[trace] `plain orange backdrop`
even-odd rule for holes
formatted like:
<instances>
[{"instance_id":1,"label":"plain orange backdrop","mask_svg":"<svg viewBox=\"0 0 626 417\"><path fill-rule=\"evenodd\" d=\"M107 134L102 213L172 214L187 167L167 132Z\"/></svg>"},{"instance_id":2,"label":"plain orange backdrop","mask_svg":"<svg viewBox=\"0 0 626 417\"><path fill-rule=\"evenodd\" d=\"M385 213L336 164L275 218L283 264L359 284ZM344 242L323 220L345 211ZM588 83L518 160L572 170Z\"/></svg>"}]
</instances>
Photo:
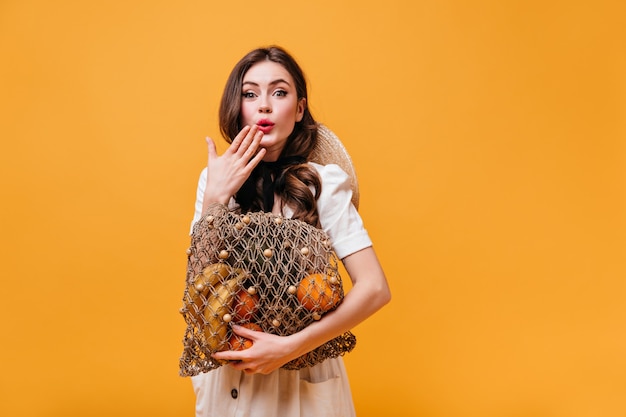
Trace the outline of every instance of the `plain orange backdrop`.
<instances>
[{"instance_id":1,"label":"plain orange backdrop","mask_svg":"<svg viewBox=\"0 0 626 417\"><path fill-rule=\"evenodd\" d=\"M359 416L490 417L609 417L626 415L626 80L625 9L620 1L329 1L220 2L200 1L79 1L3 0L0 4L0 63L1 301L0 416L193 416L191 383L177 374L184 324L179 315L196 180L206 160L205 135L213 136L224 150L217 126L217 107L226 76L238 58L256 46L277 43L293 52L310 80L310 102L314 115L337 133L353 157L361 186L361 210L394 292L392 303L354 330L360 343L346 358Z\"/></svg>"}]
</instances>

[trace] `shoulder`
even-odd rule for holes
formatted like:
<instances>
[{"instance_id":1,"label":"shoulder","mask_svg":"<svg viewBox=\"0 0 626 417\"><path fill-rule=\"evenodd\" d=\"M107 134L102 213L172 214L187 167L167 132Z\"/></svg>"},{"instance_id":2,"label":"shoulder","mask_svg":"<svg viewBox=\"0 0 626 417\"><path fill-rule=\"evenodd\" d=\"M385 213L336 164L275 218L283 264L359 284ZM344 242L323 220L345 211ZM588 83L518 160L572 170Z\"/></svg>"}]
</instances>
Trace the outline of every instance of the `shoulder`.
<instances>
[{"instance_id":1,"label":"shoulder","mask_svg":"<svg viewBox=\"0 0 626 417\"><path fill-rule=\"evenodd\" d=\"M333 187L337 187L342 190L349 188L349 192L352 204L358 209L359 203L359 191L358 182L353 168L350 164L347 167L342 164L335 164L335 163L324 165L314 162L309 162L309 165L316 169L321 178L323 183L327 183L327 186Z\"/></svg>"},{"instance_id":2,"label":"shoulder","mask_svg":"<svg viewBox=\"0 0 626 417\"><path fill-rule=\"evenodd\" d=\"M341 167L335 164L321 165L317 163L310 162L309 164L315 169L317 170L321 180L322 187L318 204L323 204L327 200L332 200L334 205L335 204L339 203L346 204L352 203L353 191L351 178Z\"/></svg>"},{"instance_id":3,"label":"shoulder","mask_svg":"<svg viewBox=\"0 0 626 417\"><path fill-rule=\"evenodd\" d=\"M340 168L339 165L334 164L322 165L318 163L314 162L309 162L308 164L315 169L318 173L323 184L329 183L330 184L346 184L350 187L350 179L347 173Z\"/></svg>"},{"instance_id":4,"label":"shoulder","mask_svg":"<svg viewBox=\"0 0 626 417\"><path fill-rule=\"evenodd\" d=\"M311 162L309 164L317 171L321 182L321 190L318 201L318 210L324 211L324 206L331 205L335 206L340 205L350 204L352 197L352 192L350 178L346 172L341 169L338 165L333 164L323 165Z\"/></svg>"},{"instance_id":5,"label":"shoulder","mask_svg":"<svg viewBox=\"0 0 626 417\"><path fill-rule=\"evenodd\" d=\"M320 174L322 187L317 203L318 212L322 228L330 237L337 255L341 258L371 245L371 241L364 227L361 219L352 201L351 177L336 164L322 165L310 162L309 164Z\"/></svg>"}]
</instances>

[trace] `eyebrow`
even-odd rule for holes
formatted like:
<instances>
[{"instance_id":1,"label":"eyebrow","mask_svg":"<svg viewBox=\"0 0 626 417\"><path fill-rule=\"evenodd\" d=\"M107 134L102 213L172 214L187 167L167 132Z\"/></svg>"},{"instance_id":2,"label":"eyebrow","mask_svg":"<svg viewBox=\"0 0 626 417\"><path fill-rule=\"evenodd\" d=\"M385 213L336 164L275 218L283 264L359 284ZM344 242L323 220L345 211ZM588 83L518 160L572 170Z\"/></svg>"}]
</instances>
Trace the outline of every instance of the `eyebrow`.
<instances>
[{"instance_id":1,"label":"eyebrow","mask_svg":"<svg viewBox=\"0 0 626 417\"><path fill-rule=\"evenodd\" d=\"M268 84L271 86L273 86L277 84L284 83L290 86L291 86L289 82L283 79L277 79L272 81ZM250 84L250 85L254 86L259 87L259 84L255 82L251 81L243 81L242 85Z\"/></svg>"}]
</instances>

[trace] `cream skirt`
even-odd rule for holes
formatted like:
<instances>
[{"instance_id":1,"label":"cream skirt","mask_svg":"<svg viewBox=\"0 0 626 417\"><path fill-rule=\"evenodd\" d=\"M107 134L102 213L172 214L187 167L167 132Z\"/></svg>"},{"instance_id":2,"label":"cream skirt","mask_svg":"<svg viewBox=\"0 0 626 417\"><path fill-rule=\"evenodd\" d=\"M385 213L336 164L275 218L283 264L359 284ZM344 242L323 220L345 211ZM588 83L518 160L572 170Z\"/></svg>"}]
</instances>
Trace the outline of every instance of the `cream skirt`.
<instances>
[{"instance_id":1,"label":"cream skirt","mask_svg":"<svg viewBox=\"0 0 626 417\"><path fill-rule=\"evenodd\" d=\"M191 378L196 398L196 417L354 417L355 413L348 379L342 357L329 359L312 367L298 370L289 370L279 369L268 375L255 374L249 375L225 365L209 372L200 374Z\"/></svg>"}]
</instances>

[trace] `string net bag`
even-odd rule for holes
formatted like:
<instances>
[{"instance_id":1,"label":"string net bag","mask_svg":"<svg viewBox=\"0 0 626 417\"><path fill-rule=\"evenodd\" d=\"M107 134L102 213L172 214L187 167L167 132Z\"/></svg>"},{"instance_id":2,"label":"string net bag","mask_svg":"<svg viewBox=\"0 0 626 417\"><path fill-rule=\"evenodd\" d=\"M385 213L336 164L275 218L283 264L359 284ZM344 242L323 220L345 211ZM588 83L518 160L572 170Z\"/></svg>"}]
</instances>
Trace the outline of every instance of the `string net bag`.
<instances>
[{"instance_id":1,"label":"string net bag","mask_svg":"<svg viewBox=\"0 0 626 417\"><path fill-rule=\"evenodd\" d=\"M344 297L343 284L338 268L338 260L332 249L332 243L324 231L299 220L264 212L238 213L221 204L212 204L194 225L188 255L186 282L181 313L187 325L183 340L183 353L180 359L180 376L192 376L215 369L226 363L210 356L215 352L227 350L239 350L249 348L252 342L235 334L230 324L237 324L253 330L284 336L296 333L339 306ZM351 351L356 346L356 337L350 332L346 332L286 364L282 368L294 370L314 365L332 357L337 357ZM322 125L318 137L323 136L327 143L322 148L336 152L338 139ZM313 157L320 163L326 163L325 157L337 159L337 153L328 156L323 150ZM352 186L356 187L354 171L348 173L353 179Z\"/></svg>"}]
</instances>

